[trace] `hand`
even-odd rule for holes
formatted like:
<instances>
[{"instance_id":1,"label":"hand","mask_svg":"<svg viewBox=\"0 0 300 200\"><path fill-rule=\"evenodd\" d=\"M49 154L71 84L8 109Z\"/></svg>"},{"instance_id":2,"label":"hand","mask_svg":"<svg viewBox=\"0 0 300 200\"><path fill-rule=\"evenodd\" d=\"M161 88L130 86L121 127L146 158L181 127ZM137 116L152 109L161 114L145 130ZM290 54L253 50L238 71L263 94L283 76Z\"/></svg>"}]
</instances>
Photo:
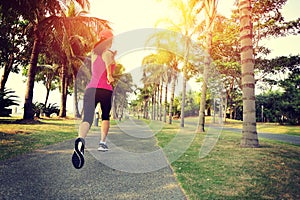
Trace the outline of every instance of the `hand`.
<instances>
[{"instance_id":1,"label":"hand","mask_svg":"<svg viewBox=\"0 0 300 200\"><path fill-rule=\"evenodd\" d=\"M108 84L112 84L114 82L114 78L110 75L108 75L107 78L107 82Z\"/></svg>"}]
</instances>

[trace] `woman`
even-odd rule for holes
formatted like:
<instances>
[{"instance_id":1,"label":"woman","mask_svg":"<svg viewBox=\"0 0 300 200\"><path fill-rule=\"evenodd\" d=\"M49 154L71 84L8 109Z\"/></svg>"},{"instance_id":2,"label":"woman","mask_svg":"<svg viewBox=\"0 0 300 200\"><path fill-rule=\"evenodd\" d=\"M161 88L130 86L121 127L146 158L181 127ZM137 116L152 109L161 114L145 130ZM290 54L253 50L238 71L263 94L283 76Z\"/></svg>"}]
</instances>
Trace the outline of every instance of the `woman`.
<instances>
[{"instance_id":1,"label":"woman","mask_svg":"<svg viewBox=\"0 0 300 200\"><path fill-rule=\"evenodd\" d=\"M84 116L82 121L79 127L79 132L78 137L75 141L75 145L74 152L72 158L72 162L75 168L80 169L84 164L84 153L85 139L93 121L95 109L99 102L101 107L102 113L101 138L98 150L101 151L107 151L106 139L109 129L110 124L109 120L111 107L111 99L113 91L112 83L114 82L114 78L112 76L115 66L115 62L114 57L116 53L110 50L112 43L113 35L111 30L104 30L100 33L101 39L95 45L93 53L96 55L94 60L92 60L92 76L90 81L86 88L84 96Z\"/></svg>"}]
</instances>

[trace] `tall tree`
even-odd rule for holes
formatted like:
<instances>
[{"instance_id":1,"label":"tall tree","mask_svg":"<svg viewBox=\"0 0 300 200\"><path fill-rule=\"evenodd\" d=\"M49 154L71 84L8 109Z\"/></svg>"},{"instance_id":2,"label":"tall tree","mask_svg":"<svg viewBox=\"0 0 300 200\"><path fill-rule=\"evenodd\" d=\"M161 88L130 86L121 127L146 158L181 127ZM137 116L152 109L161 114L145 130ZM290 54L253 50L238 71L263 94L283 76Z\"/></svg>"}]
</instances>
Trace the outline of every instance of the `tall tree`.
<instances>
[{"instance_id":1,"label":"tall tree","mask_svg":"<svg viewBox=\"0 0 300 200\"><path fill-rule=\"evenodd\" d=\"M242 76L242 86L243 108L243 123L242 134L241 147L259 147L259 144L256 127L256 116L255 99L255 95L254 88L255 90L254 68L253 41L252 43L253 34L252 27L253 29L251 18L251 0L239 0L239 4L240 28L241 54Z\"/></svg>"},{"instance_id":2,"label":"tall tree","mask_svg":"<svg viewBox=\"0 0 300 200\"><path fill-rule=\"evenodd\" d=\"M1 77L0 84L0 91L4 91L6 83L11 72L18 73L20 70L19 66L28 64L28 61L27 57L29 56L30 49L32 45L30 45L30 34L29 36L30 31L26 31L26 27L28 26L28 21L21 18L19 13L13 8L7 9L2 5L6 2L1 2L0 5L0 68L4 67L3 68L3 73Z\"/></svg>"},{"instance_id":3,"label":"tall tree","mask_svg":"<svg viewBox=\"0 0 300 200\"><path fill-rule=\"evenodd\" d=\"M182 84L183 92L181 110L181 119L180 126L184 128L184 114L186 90L186 87L189 76L189 66L190 52L192 44L192 38L201 28L202 24L198 24L198 15L204 7L198 7L193 1L189 2L181 0L176 0L172 2L172 7L176 9L176 12L178 12L180 17L178 22L173 21L169 19L167 20L161 20L161 22L166 22L167 25L169 25L169 29L176 32L181 33L183 37L182 38L181 49L183 49L183 70L182 68L183 76L183 80Z\"/></svg>"},{"instance_id":4,"label":"tall tree","mask_svg":"<svg viewBox=\"0 0 300 200\"><path fill-rule=\"evenodd\" d=\"M174 100L175 92L175 88L179 71L178 66L181 61L183 56L181 54L178 48L178 42L181 38L181 34L176 32L163 30L164 31L159 31L152 35L149 40L150 45L156 46L160 50L158 54L161 54L161 58L160 65L167 65L167 70L163 72L163 77L165 84L165 90L164 113L164 122L168 121L167 120L167 110L169 110L169 118L168 123L172 125L173 109ZM171 82L170 102L168 107L168 86Z\"/></svg>"},{"instance_id":5,"label":"tall tree","mask_svg":"<svg viewBox=\"0 0 300 200\"><path fill-rule=\"evenodd\" d=\"M113 98L112 96L113 102L112 107L112 111L114 119L118 118L120 119L124 116L124 112L128 107L128 100L129 94L133 92L135 87L131 74L127 73L124 73L125 69L123 65L118 63L114 71L113 76L115 80L115 81L113 85L114 89Z\"/></svg>"},{"instance_id":6,"label":"tall tree","mask_svg":"<svg viewBox=\"0 0 300 200\"><path fill-rule=\"evenodd\" d=\"M205 29L204 33L206 34L205 39L205 49L207 52L207 56L206 54L204 62L203 79L201 93L200 107L199 112L199 117L197 129L197 132L203 132L205 131L204 127L205 123L205 118L206 98L207 93L208 77L209 70L211 63L212 42L212 33L214 26L214 22L217 12L217 8L218 0L203 0L202 3L201 7L203 7L205 12Z\"/></svg>"},{"instance_id":7,"label":"tall tree","mask_svg":"<svg viewBox=\"0 0 300 200\"><path fill-rule=\"evenodd\" d=\"M69 87L72 82L75 82L74 92L74 96L78 95L77 94L77 89L75 78L76 80L76 74L83 63L82 59L86 56L88 52L92 49L93 45L98 38L97 32L108 26L108 22L104 20L99 19L86 16L87 12L81 8L77 7L73 1L70 1L62 11L60 15L53 20L53 25L55 28L56 37L55 39L57 44L62 41L60 49L61 56L59 56L61 65L60 75L61 85L60 89L61 93L60 117L66 117L66 110L67 96L69 93ZM79 112L75 104L75 117L79 117Z\"/></svg>"}]
</instances>

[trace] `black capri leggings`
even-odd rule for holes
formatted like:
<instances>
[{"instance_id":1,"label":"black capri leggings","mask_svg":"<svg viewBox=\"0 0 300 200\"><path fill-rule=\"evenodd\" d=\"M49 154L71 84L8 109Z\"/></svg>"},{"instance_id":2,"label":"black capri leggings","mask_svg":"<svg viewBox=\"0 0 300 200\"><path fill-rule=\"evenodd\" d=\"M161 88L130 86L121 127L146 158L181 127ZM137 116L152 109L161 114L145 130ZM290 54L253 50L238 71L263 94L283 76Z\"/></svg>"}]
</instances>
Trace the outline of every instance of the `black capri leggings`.
<instances>
[{"instance_id":1,"label":"black capri leggings","mask_svg":"<svg viewBox=\"0 0 300 200\"><path fill-rule=\"evenodd\" d=\"M93 122L94 115L97 104L100 103L101 108L102 112L101 119L104 120L109 120L110 116L110 112L112 104L111 100L113 92L109 90L98 88L87 88L85 92L84 97L84 101L83 105L84 109L84 115L83 122L87 122L91 125Z\"/></svg>"}]
</instances>

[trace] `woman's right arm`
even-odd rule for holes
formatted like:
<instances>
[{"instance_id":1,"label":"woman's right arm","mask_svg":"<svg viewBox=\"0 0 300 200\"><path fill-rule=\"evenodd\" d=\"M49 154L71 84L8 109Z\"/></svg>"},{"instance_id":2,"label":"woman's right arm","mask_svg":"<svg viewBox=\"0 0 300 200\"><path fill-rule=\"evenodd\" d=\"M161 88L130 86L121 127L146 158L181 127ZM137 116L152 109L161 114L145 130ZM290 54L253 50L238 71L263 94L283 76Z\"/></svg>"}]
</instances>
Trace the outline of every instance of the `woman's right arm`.
<instances>
[{"instance_id":1,"label":"woman's right arm","mask_svg":"<svg viewBox=\"0 0 300 200\"><path fill-rule=\"evenodd\" d=\"M110 51L105 51L104 53L103 51L102 58L106 66L107 76L107 77L109 84L113 82L114 82L114 78L112 76L112 72L111 65L115 64L114 55L114 53Z\"/></svg>"}]
</instances>

